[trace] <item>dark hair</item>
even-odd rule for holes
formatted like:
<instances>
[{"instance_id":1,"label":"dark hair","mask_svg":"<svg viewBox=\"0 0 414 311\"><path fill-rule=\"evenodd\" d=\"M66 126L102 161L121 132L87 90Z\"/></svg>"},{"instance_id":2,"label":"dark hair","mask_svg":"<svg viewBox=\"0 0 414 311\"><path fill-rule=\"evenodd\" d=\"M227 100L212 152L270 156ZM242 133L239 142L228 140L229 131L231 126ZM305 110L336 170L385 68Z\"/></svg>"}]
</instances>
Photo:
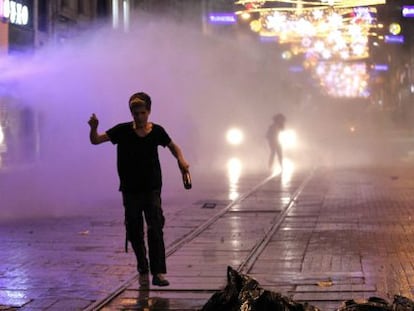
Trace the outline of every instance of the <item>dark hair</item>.
<instances>
[{"instance_id":1,"label":"dark hair","mask_svg":"<svg viewBox=\"0 0 414 311\"><path fill-rule=\"evenodd\" d=\"M286 117L281 113L279 113L273 116L274 123L275 122L280 123L284 123L286 121Z\"/></svg>"},{"instance_id":2,"label":"dark hair","mask_svg":"<svg viewBox=\"0 0 414 311\"><path fill-rule=\"evenodd\" d=\"M129 100L129 106L131 110L132 105L136 104L143 101L145 103L145 107L147 110L151 110L151 98L147 93L143 92L139 92L132 95Z\"/></svg>"}]
</instances>

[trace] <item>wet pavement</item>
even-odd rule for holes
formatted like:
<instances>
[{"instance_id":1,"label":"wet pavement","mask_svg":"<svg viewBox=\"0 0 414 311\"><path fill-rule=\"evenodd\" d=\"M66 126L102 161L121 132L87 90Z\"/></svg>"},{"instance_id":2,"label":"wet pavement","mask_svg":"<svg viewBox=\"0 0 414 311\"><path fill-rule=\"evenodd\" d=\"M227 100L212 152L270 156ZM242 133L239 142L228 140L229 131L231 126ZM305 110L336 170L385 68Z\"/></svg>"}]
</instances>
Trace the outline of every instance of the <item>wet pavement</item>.
<instances>
[{"instance_id":1,"label":"wet pavement","mask_svg":"<svg viewBox=\"0 0 414 311\"><path fill-rule=\"evenodd\" d=\"M393 153L390 161L367 161L357 165L332 165L338 158L330 157L327 165L323 161L307 166L298 167L288 176L277 176L240 203L233 205L231 215L207 229L207 234L171 254L167 259L169 287L141 290L132 280L136 272L133 254L124 252L124 236L122 207L116 192L112 198L86 208L78 215L33 219L8 219L0 222L0 310L93 310L96 303L118 289L123 284L127 284L117 299L109 303L103 310L199 310L211 295L225 284L227 266L239 267L247 250L260 236L260 229L270 225L273 214L289 201L306 178L310 176L279 228L270 238L270 242L247 273L256 279L263 288L282 293L302 302L306 301L324 310L334 310L346 299L362 299L375 296L391 299L396 293L413 299L414 277L414 162L411 157L414 141L408 140L401 142L405 147ZM242 197L270 176L265 172L248 172L240 177L236 191L223 172L199 172L193 170L193 190L187 191L181 187L165 190L164 209L166 220L165 235L167 250L179 239L228 206L235 191Z\"/></svg>"}]
</instances>

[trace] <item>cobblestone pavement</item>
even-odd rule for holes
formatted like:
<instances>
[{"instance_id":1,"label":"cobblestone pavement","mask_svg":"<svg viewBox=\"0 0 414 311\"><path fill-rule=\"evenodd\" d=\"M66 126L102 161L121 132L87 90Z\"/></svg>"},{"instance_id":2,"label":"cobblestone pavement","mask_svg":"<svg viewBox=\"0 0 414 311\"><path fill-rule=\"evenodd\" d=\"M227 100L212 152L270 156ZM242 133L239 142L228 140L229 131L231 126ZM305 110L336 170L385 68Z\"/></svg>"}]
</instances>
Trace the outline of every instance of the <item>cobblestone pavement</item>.
<instances>
[{"instance_id":1,"label":"cobblestone pavement","mask_svg":"<svg viewBox=\"0 0 414 311\"><path fill-rule=\"evenodd\" d=\"M39 310L82 310L95 301L103 298L136 273L136 267L131 247L125 254L125 235L123 221L123 210L118 192L114 191L114 196L103 202L98 206L85 206L80 214L76 215L53 217L5 219L0 221L0 252L2 260L0 266L0 309ZM164 213L167 220L165 231L165 238L167 246L201 222L216 213L217 209L201 208L207 201L221 208L230 202L226 188L221 181L226 181L221 175L220 177L197 181L198 185L190 192L181 187L164 192ZM244 186L249 188L249 181ZM195 182L198 178L194 174Z\"/></svg>"},{"instance_id":2,"label":"cobblestone pavement","mask_svg":"<svg viewBox=\"0 0 414 311\"><path fill-rule=\"evenodd\" d=\"M391 161L381 161L359 165L324 165L318 168L266 249L249 272L264 288L284 293L299 301L308 301L324 310L337 308L342 300L375 296L391 299L395 293L413 298L414 278L414 224L414 171L409 153L405 152ZM115 289L136 272L132 253L124 253L124 236L122 208L115 192L113 198L97 206L88 206L82 214L49 218L4 220L0 224L0 309L21 310L83 310ZM223 230L212 232L211 241L203 241L205 248L188 250L185 256L179 252L168 259L170 287L143 292L131 285L122 295L123 304L129 305L131 310L145 310L141 303L151 301L154 310L197 310L215 290L225 282L226 265L238 263L237 251L233 251L234 261L224 263L217 254L223 249L223 241L227 241L228 228L235 223L231 221L223 224ZM229 186L224 176L194 173L193 179L195 187L189 192L176 188L164 195L164 208L167 221L165 230L166 244L170 245L177 239L229 203ZM291 196L289 185L297 183L310 168L302 167L297 170L287 184L273 183L257 196L250 198L246 204L257 206L259 215L267 204ZM243 194L264 179L267 175L255 173L242 176L238 191ZM190 268L198 263L200 251L208 263L201 272ZM235 235L247 229L248 223L231 231ZM129 309L118 305L106 308L110 310ZM215 208L204 208L206 203L214 203Z\"/></svg>"},{"instance_id":3,"label":"cobblestone pavement","mask_svg":"<svg viewBox=\"0 0 414 311\"><path fill-rule=\"evenodd\" d=\"M323 310L335 310L347 299L366 299L375 296L390 300L397 294L413 299L414 279L413 226L414 210L414 170L410 168L382 167L367 167L350 169L319 169L302 193L282 224L249 273L264 288L285 294L298 301L311 303ZM243 246L252 242L244 232L254 233L234 215L230 220L210 229L210 240L204 239L169 258L171 286L166 290L138 291L135 285L130 286L117 301L109 305L105 310L116 310L148 306L148 297L161 306L152 310L198 310L211 295L214 289L222 288L225 282L226 265L238 266L243 253ZM262 205L271 202L271 198L262 195L280 196L280 189L270 188L260 192L260 197L253 197L244 204L258 206L258 214L267 214Z\"/></svg>"}]
</instances>

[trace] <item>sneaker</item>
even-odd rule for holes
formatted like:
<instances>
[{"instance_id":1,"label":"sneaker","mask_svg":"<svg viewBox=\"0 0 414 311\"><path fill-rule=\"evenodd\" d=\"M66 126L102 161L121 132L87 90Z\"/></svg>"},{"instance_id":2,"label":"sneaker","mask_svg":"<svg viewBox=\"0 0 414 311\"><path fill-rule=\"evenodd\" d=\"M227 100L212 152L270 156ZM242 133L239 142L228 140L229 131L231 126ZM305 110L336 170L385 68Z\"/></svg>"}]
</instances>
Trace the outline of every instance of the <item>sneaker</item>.
<instances>
[{"instance_id":1,"label":"sneaker","mask_svg":"<svg viewBox=\"0 0 414 311\"><path fill-rule=\"evenodd\" d=\"M142 286L149 286L149 274L147 273L140 273L139 276L139 285Z\"/></svg>"},{"instance_id":2,"label":"sneaker","mask_svg":"<svg viewBox=\"0 0 414 311\"><path fill-rule=\"evenodd\" d=\"M163 274L158 274L154 275L152 280L152 284L156 286L168 286L169 284L168 280L164 278Z\"/></svg>"}]
</instances>

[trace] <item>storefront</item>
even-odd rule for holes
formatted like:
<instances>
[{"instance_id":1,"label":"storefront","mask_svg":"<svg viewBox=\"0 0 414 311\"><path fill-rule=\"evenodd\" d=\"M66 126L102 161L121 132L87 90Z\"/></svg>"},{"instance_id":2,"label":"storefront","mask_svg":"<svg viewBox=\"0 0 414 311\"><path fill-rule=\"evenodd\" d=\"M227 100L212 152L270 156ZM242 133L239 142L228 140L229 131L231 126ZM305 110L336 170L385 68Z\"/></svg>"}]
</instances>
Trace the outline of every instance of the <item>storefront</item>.
<instances>
[{"instance_id":1,"label":"storefront","mask_svg":"<svg viewBox=\"0 0 414 311\"><path fill-rule=\"evenodd\" d=\"M36 158L38 153L38 125L35 111L28 105L23 102L19 97L16 86L20 81L7 81L1 78L0 83L0 169L9 168L28 163L32 163ZM34 46L33 7L33 0L0 0L0 57L4 58L4 63L8 62L8 58L20 54L32 53Z\"/></svg>"},{"instance_id":2,"label":"storefront","mask_svg":"<svg viewBox=\"0 0 414 311\"><path fill-rule=\"evenodd\" d=\"M33 0L0 0L0 15L2 22L1 28L3 34L1 43L4 48L6 44L8 53L25 52L32 51L34 46L34 37L35 35L33 19Z\"/></svg>"},{"instance_id":3,"label":"storefront","mask_svg":"<svg viewBox=\"0 0 414 311\"><path fill-rule=\"evenodd\" d=\"M0 170L7 168L12 168L33 163L39 156L39 126L37 113L31 107L27 105L18 98L10 94L3 93L0 97Z\"/></svg>"}]
</instances>

